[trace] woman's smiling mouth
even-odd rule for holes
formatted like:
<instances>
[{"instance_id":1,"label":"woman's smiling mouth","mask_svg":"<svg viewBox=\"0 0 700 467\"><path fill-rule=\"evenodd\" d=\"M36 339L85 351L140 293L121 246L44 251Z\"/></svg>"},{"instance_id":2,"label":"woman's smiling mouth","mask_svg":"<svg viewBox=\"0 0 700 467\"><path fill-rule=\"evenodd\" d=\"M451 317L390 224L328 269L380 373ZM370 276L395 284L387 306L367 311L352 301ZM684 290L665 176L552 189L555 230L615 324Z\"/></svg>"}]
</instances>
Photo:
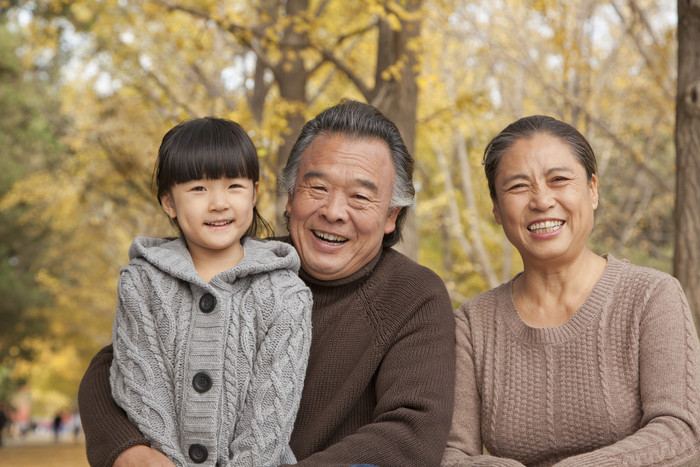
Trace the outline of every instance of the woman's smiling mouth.
<instances>
[{"instance_id":1,"label":"woman's smiling mouth","mask_svg":"<svg viewBox=\"0 0 700 467\"><path fill-rule=\"evenodd\" d=\"M561 220L548 220L546 221L537 222L530 224L527 228L530 232L537 233L547 233L555 231L561 227L565 222Z\"/></svg>"}]
</instances>

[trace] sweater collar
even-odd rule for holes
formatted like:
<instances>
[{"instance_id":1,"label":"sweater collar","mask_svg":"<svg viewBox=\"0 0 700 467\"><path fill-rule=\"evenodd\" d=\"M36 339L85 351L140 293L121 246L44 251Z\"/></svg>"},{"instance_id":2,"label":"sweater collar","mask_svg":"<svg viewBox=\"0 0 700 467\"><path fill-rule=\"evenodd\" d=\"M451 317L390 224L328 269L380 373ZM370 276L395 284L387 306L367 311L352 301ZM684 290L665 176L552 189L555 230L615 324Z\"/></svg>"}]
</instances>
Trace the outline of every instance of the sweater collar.
<instances>
[{"instance_id":1,"label":"sweater collar","mask_svg":"<svg viewBox=\"0 0 700 467\"><path fill-rule=\"evenodd\" d=\"M505 302L502 304L505 309L504 317L508 326L514 334L526 341L537 343L559 343L567 341L583 332L600 312L612 295L618 282L623 269L628 262L624 260L618 260L608 253L602 256L608 260L605 270L580 308L567 322L559 326L545 327L532 327L526 324L520 317L514 304L512 294L512 282L520 273L508 282L500 286L506 288Z\"/></svg>"},{"instance_id":2,"label":"sweater collar","mask_svg":"<svg viewBox=\"0 0 700 467\"><path fill-rule=\"evenodd\" d=\"M247 238L243 240L244 255L240 262L232 268L218 274L209 282L222 281L226 283L233 283L237 278L282 269L290 269L296 272L299 267L299 258L293 247L284 243ZM185 241L182 237L168 239L136 237L129 250L130 259L140 258L161 270L175 277L192 283L203 282L194 267L193 262Z\"/></svg>"},{"instance_id":3,"label":"sweater collar","mask_svg":"<svg viewBox=\"0 0 700 467\"><path fill-rule=\"evenodd\" d=\"M359 280L362 280L371 274L380 260L384 252L384 248L381 248L377 255L366 264L354 273L346 277L333 280L323 280L315 278L305 271L302 266L299 271L300 278L307 284L311 284L326 287L335 287L349 284ZM279 239L293 245L291 238L290 236Z\"/></svg>"}]
</instances>

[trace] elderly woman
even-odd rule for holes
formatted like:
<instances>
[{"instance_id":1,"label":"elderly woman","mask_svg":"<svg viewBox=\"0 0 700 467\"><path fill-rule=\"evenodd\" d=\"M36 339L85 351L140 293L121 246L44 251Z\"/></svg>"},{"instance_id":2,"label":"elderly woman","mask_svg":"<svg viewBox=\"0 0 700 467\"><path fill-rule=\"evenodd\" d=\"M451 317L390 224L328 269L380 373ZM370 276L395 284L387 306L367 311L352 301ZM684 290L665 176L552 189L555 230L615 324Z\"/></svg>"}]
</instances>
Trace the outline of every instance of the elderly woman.
<instances>
[{"instance_id":1,"label":"elderly woman","mask_svg":"<svg viewBox=\"0 0 700 467\"><path fill-rule=\"evenodd\" d=\"M484 162L495 218L523 259L524 270L508 282L469 301L457 310L457 370L454 418L442 465L551 466L700 465L700 399L698 338L683 291L675 278L653 269L636 266L607 254L601 257L585 246L593 227L598 198L595 155L584 137L570 125L546 116L531 116L519 120L506 127L485 149Z\"/></svg>"}]
</instances>

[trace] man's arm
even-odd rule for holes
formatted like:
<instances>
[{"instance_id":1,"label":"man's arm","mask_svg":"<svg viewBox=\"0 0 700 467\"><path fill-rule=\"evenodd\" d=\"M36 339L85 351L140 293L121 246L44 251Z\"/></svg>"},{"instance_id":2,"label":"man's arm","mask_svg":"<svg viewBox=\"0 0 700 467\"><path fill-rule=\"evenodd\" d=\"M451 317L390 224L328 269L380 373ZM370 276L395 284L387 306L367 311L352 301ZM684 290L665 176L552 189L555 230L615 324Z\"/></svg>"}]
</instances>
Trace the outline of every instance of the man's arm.
<instances>
[{"instance_id":1,"label":"man's arm","mask_svg":"<svg viewBox=\"0 0 700 467\"><path fill-rule=\"evenodd\" d=\"M80 384L78 398L81 420L86 439L87 458L91 466L111 467L121 453L131 447L139 445L150 446L150 442L129 420L126 414L116 403L112 397L109 380L110 367L113 356L112 344L98 352L92 360Z\"/></svg>"}]
</instances>

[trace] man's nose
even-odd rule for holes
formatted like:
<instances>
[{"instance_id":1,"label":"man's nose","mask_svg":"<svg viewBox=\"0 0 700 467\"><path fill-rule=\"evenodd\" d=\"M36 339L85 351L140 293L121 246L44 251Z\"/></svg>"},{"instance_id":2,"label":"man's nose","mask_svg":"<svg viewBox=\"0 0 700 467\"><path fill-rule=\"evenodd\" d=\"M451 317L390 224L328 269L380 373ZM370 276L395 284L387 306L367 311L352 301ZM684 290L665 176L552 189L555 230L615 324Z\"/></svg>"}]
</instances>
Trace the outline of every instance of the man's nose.
<instances>
[{"instance_id":1,"label":"man's nose","mask_svg":"<svg viewBox=\"0 0 700 467\"><path fill-rule=\"evenodd\" d=\"M320 213L330 222L343 221L347 220L348 212L348 206L346 198L344 194L335 192L336 193L331 192L328 196L324 205Z\"/></svg>"}]
</instances>

